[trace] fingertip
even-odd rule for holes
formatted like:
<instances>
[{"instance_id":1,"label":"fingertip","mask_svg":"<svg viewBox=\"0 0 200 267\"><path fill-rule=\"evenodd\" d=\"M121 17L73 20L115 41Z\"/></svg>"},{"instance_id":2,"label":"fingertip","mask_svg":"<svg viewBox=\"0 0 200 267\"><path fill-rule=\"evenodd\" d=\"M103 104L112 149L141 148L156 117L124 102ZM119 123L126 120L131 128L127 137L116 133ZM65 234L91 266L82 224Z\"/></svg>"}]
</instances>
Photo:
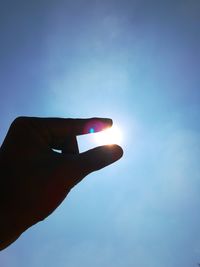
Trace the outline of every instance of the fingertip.
<instances>
[{"instance_id":1,"label":"fingertip","mask_svg":"<svg viewBox=\"0 0 200 267\"><path fill-rule=\"evenodd\" d=\"M104 129L102 128L112 127L113 123L113 120L110 118L94 118L91 120L95 123L99 122L97 123L101 124L99 126L99 130L100 128Z\"/></svg>"},{"instance_id":2,"label":"fingertip","mask_svg":"<svg viewBox=\"0 0 200 267\"><path fill-rule=\"evenodd\" d=\"M112 119L108 118L93 118L89 119L85 126L83 133L85 134L92 133L100 132L101 131L111 127L113 123Z\"/></svg>"},{"instance_id":3,"label":"fingertip","mask_svg":"<svg viewBox=\"0 0 200 267\"><path fill-rule=\"evenodd\" d=\"M123 155L124 152L121 146L117 145L113 145L115 150L115 152L118 157L119 160Z\"/></svg>"},{"instance_id":4,"label":"fingertip","mask_svg":"<svg viewBox=\"0 0 200 267\"><path fill-rule=\"evenodd\" d=\"M122 147L118 146L120 145L112 144L114 145L106 145L105 148L107 150L108 156L112 162L114 162L120 159L123 155L123 151Z\"/></svg>"},{"instance_id":5,"label":"fingertip","mask_svg":"<svg viewBox=\"0 0 200 267\"><path fill-rule=\"evenodd\" d=\"M108 127L112 127L113 123L113 120L110 118L104 118L103 120Z\"/></svg>"}]
</instances>

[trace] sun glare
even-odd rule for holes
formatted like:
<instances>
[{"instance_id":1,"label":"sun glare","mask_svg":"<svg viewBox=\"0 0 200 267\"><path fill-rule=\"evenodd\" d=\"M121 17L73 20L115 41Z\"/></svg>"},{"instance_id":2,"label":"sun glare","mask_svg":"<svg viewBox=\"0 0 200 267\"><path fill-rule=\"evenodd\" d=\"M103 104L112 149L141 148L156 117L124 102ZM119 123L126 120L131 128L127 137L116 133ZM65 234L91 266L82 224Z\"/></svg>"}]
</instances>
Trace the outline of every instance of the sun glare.
<instances>
[{"instance_id":1,"label":"sun glare","mask_svg":"<svg viewBox=\"0 0 200 267\"><path fill-rule=\"evenodd\" d=\"M111 128L103 130L103 131L94 134L94 142L98 145L106 145L119 144L119 146L122 142L122 134L118 126L112 126Z\"/></svg>"}]
</instances>

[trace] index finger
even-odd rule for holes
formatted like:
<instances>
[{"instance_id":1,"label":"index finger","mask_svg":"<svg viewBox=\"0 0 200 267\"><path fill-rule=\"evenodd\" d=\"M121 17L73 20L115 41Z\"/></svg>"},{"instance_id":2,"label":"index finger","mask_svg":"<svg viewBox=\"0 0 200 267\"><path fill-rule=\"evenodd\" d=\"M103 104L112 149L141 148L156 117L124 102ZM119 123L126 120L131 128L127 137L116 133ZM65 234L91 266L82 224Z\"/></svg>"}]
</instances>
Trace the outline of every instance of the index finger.
<instances>
[{"instance_id":1,"label":"index finger","mask_svg":"<svg viewBox=\"0 0 200 267\"><path fill-rule=\"evenodd\" d=\"M45 119L41 119L44 126L51 132L56 136L69 135L80 135L98 132L104 130L104 129L112 126L112 120L107 118L94 118L80 119L76 119L68 118L70 119L60 118L43 118Z\"/></svg>"},{"instance_id":2,"label":"index finger","mask_svg":"<svg viewBox=\"0 0 200 267\"><path fill-rule=\"evenodd\" d=\"M98 132L104 130L104 129L112 126L112 120L107 118L89 118L85 119L59 118L32 118L37 124L37 121L41 132L45 137L46 141L45 143L47 143L51 145L51 146L60 147L65 143L67 137L80 135Z\"/></svg>"}]
</instances>

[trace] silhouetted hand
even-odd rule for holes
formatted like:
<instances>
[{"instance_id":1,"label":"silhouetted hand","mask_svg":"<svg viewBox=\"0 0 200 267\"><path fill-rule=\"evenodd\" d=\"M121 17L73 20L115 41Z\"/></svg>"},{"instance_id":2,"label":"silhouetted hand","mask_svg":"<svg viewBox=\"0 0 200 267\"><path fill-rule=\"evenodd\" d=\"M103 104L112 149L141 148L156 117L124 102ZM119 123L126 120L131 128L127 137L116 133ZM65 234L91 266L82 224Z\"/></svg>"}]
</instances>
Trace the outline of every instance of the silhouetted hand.
<instances>
[{"instance_id":1,"label":"silhouetted hand","mask_svg":"<svg viewBox=\"0 0 200 267\"><path fill-rule=\"evenodd\" d=\"M122 156L123 152L121 148L117 145L97 147L83 153L79 153L76 137L78 135L89 133L91 128L96 132L112 125L112 120L95 118L87 119L38 118L26 117L18 117L12 124L0 150L0 212L1 216L0 221L0 249L3 249L13 242L28 228L49 216L64 199L72 187L82 180L85 176L92 172L100 169L116 161ZM61 153L55 152L51 148L63 151Z\"/></svg>"}]
</instances>

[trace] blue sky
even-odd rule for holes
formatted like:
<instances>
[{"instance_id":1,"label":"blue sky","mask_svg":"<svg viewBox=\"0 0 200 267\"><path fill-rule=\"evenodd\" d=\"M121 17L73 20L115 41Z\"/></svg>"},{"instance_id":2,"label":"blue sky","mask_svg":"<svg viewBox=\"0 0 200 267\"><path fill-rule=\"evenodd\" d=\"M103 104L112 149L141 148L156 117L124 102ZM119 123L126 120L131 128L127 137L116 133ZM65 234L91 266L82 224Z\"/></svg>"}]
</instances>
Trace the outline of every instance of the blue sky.
<instances>
[{"instance_id":1,"label":"blue sky","mask_svg":"<svg viewBox=\"0 0 200 267\"><path fill-rule=\"evenodd\" d=\"M55 212L45 221L33 227L11 246L0 254L0 266L11 267L54 267L94 267L153 267L196 266L200 259L200 167L199 163L200 153L200 94L199 90L200 78L199 72L200 66L200 1L166 1L90 0L20 1L0 1L0 12L0 137L1 143L13 118L20 115L36 116L85 117L100 116L111 117L122 128L124 137L122 145L125 153L123 159L108 168L92 174L70 192L69 196ZM81 147L87 149L82 139Z\"/></svg>"}]
</instances>

